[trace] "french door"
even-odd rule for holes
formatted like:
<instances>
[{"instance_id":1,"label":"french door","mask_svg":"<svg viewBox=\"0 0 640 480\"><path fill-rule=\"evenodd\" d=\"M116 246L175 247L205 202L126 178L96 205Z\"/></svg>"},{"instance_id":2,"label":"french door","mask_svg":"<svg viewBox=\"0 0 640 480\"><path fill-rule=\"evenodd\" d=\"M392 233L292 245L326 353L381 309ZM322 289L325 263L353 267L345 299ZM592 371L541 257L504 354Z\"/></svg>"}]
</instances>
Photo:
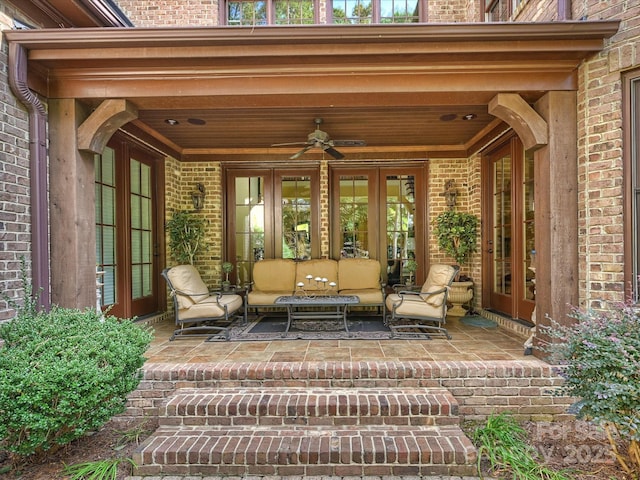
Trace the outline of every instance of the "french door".
<instances>
[{"instance_id":1,"label":"french door","mask_svg":"<svg viewBox=\"0 0 640 480\"><path fill-rule=\"evenodd\" d=\"M484 156L483 163L484 188L483 195L485 202L484 209L483 236L485 240L483 260L484 281L483 304L490 308L513 318L529 320L534 307L535 293L534 283L535 277L535 245L533 153L525 152L520 140L514 136Z\"/></svg>"},{"instance_id":2,"label":"french door","mask_svg":"<svg viewBox=\"0 0 640 480\"><path fill-rule=\"evenodd\" d=\"M101 303L104 308L109 307L111 314L124 318L147 315L161 310L159 264L162 241L157 225L162 225L163 209L158 198L161 194L158 180L161 163L159 158L116 135L109 143L102 154L95 156L96 220L96 253L98 269L104 272L101 290Z\"/></svg>"},{"instance_id":3,"label":"french door","mask_svg":"<svg viewBox=\"0 0 640 480\"><path fill-rule=\"evenodd\" d=\"M241 285L250 281L254 263L264 258L287 258L299 260L319 257L320 253L319 173L317 168L300 168L294 169L284 167L269 169L226 169L226 242L225 259L235 263L236 267L232 281Z\"/></svg>"},{"instance_id":4,"label":"french door","mask_svg":"<svg viewBox=\"0 0 640 480\"><path fill-rule=\"evenodd\" d=\"M423 281L426 269L426 221L427 195L425 166L388 166L353 168L336 167L332 171L332 193L331 198L332 222L332 258L362 257L378 259L381 263L384 280L390 285L406 282L409 278ZM414 276L405 269L410 260L416 261L418 268Z\"/></svg>"}]
</instances>

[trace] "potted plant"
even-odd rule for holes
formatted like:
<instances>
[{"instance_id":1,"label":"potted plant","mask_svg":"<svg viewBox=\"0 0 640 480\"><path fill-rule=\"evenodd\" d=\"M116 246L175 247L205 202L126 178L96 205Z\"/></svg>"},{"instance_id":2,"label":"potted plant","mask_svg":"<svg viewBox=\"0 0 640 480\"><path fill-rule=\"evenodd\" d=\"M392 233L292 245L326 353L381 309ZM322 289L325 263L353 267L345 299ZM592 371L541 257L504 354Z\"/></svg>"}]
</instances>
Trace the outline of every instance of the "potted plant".
<instances>
[{"instance_id":1,"label":"potted plant","mask_svg":"<svg viewBox=\"0 0 640 480\"><path fill-rule=\"evenodd\" d=\"M414 259L410 259L405 262L404 267L404 271L408 273L408 278L406 283L407 287L413 285L413 278L415 273L417 269L417 263Z\"/></svg>"},{"instance_id":2,"label":"potted plant","mask_svg":"<svg viewBox=\"0 0 640 480\"><path fill-rule=\"evenodd\" d=\"M223 262L222 265L222 271L224 272L225 276L225 280L222 281L222 288L225 292L226 291L230 290L231 284L230 280L229 279L229 275L232 271L234 267L232 263L228 262Z\"/></svg>"},{"instance_id":3,"label":"potted plant","mask_svg":"<svg viewBox=\"0 0 640 480\"><path fill-rule=\"evenodd\" d=\"M169 247L173 258L180 264L194 264L195 257L198 252L206 248L205 237L205 220L192 214L187 211L176 211L166 225L166 229L169 234Z\"/></svg>"},{"instance_id":4,"label":"potted plant","mask_svg":"<svg viewBox=\"0 0 640 480\"><path fill-rule=\"evenodd\" d=\"M439 214L434 221L434 232L436 236L439 248L454 259L458 265L462 266L468 262L470 257L477 249L477 242L479 221L477 216L470 213L456 211L452 209ZM465 275L460 275L453 284L449 295L449 299L453 306L449 311L449 315L458 316L466 315L466 310L461 306L470 302L473 297L473 281Z\"/></svg>"}]
</instances>

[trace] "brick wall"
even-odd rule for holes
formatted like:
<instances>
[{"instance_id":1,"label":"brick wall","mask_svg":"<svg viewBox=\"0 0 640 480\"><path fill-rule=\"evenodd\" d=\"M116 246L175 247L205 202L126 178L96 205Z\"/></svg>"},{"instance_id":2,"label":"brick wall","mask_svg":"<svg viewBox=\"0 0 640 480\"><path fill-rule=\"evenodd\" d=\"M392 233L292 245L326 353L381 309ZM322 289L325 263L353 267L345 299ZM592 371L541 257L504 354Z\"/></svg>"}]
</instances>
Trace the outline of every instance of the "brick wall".
<instances>
[{"instance_id":1,"label":"brick wall","mask_svg":"<svg viewBox=\"0 0 640 480\"><path fill-rule=\"evenodd\" d=\"M430 23L456 23L469 21L467 17L468 0L427 0L427 21Z\"/></svg>"},{"instance_id":2,"label":"brick wall","mask_svg":"<svg viewBox=\"0 0 640 480\"><path fill-rule=\"evenodd\" d=\"M188 26L207 26L218 25L218 12L219 5L217 0L117 0L118 4L123 11L137 27ZM479 2L471 0L429 0L426 2L427 8L427 18L430 23L454 23L476 21L479 17ZM319 24L327 23L327 16L328 0L319 0Z\"/></svg>"},{"instance_id":3,"label":"brick wall","mask_svg":"<svg viewBox=\"0 0 640 480\"><path fill-rule=\"evenodd\" d=\"M620 32L609 41L602 52L583 64L579 71L580 92L578 97L579 167L579 201L582 208L579 216L580 244L581 297L587 299L588 306L598 308L610 301L624 301L623 250L623 221L622 100L621 75L622 71L640 68L640 25L637 20L640 15L640 4L633 2L616 2L614 6L607 2L589 2L587 14L590 19L615 17L622 20Z\"/></svg>"},{"instance_id":4,"label":"brick wall","mask_svg":"<svg viewBox=\"0 0 640 480\"><path fill-rule=\"evenodd\" d=\"M218 0L117 0L118 5L136 27L190 26L212 26L218 24Z\"/></svg>"},{"instance_id":5,"label":"brick wall","mask_svg":"<svg viewBox=\"0 0 640 480\"><path fill-rule=\"evenodd\" d=\"M6 42L3 37L0 52L0 142L0 291L3 295L0 299L0 322L13 318L15 312L6 302L5 297L20 300L24 294L22 290L21 258L25 258L27 279L30 283L30 251L31 247L30 230L30 201L28 115L23 105L17 102L8 85L8 50ZM34 24L32 21L4 3L0 1L0 22L2 29L11 28L14 18Z\"/></svg>"},{"instance_id":6,"label":"brick wall","mask_svg":"<svg viewBox=\"0 0 640 480\"><path fill-rule=\"evenodd\" d=\"M179 162L169 157L165 163L166 217L168 221L176 210L185 210L194 211L190 193L195 189L197 182L204 185L206 194L204 208L194 214L206 219L206 249L197 255L196 260L197 266L205 284L211 287L219 287L223 276L221 266L223 261L222 254L223 237L222 190L221 165L217 162ZM176 265L176 263L167 247L166 266ZM169 240L167 235L166 242L168 247Z\"/></svg>"}]
</instances>

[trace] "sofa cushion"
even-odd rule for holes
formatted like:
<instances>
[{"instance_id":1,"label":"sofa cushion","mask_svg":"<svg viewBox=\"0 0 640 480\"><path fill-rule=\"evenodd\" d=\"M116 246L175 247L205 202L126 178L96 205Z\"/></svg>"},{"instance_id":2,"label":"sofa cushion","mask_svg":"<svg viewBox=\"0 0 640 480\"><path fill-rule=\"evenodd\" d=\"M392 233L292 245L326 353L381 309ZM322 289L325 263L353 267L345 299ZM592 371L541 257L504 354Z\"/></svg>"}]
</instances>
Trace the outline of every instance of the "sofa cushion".
<instances>
[{"instance_id":1,"label":"sofa cushion","mask_svg":"<svg viewBox=\"0 0 640 480\"><path fill-rule=\"evenodd\" d=\"M209 297L209 290L202 280L196 268L192 265L180 265L169 269L168 273L168 277L174 289L180 293L176 293L179 309L186 309L199 302L204 300Z\"/></svg>"},{"instance_id":2,"label":"sofa cushion","mask_svg":"<svg viewBox=\"0 0 640 480\"><path fill-rule=\"evenodd\" d=\"M338 282L340 290L369 289L381 289L380 276L381 269L380 264L377 260L362 258L350 258L346 259L341 259L338 263Z\"/></svg>"},{"instance_id":3,"label":"sofa cushion","mask_svg":"<svg viewBox=\"0 0 640 480\"><path fill-rule=\"evenodd\" d=\"M283 292L281 295L291 294L295 286L296 262L290 259L264 259L255 263L253 269L253 285L252 290L278 292Z\"/></svg>"},{"instance_id":4,"label":"sofa cushion","mask_svg":"<svg viewBox=\"0 0 640 480\"><path fill-rule=\"evenodd\" d=\"M340 290L339 295L353 295L359 297L360 304L365 305L382 305L384 301L383 293L380 287L376 289L362 289L344 290Z\"/></svg>"},{"instance_id":5,"label":"sofa cushion","mask_svg":"<svg viewBox=\"0 0 640 480\"><path fill-rule=\"evenodd\" d=\"M247 293L247 305L254 306L262 305L261 306L274 304L276 299L281 296L286 296L294 294L292 289L285 291L265 291L253 290Z\"/></svg>"},{"instance_id":6,"label":"sofa cushion","mask_svg":"<svg viewBox=\"0 0 640 480\"><path fill-rule=\"evenodd\" d=\"M314 291L328 289L330 281L338 284L335 289L336 293L340 287L338 280L338 262L332 259L314 259L297 262L295 282L291 282L294 289L298 283L303 282L305 291ZM311 274L314 278L318 277L327 279L326 286L313 280L309 281L306 277Z\"/></svg>"}]
</instances>

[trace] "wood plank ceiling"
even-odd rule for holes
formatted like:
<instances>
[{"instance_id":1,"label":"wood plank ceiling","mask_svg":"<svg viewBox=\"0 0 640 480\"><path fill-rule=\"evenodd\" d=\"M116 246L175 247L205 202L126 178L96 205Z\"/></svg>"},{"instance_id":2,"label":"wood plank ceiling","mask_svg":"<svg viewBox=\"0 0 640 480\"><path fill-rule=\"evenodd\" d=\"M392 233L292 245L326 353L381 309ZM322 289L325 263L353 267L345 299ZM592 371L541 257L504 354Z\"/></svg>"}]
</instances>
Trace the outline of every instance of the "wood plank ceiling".
<instances>
[{"instance_id":1,"label":"wood plank ceiling","mask_svg":"<svg viewBox=\"0 0 640 480\"><path fill-rule=\"evenodd\" d=\"M551 24L489 24L340 27L270 27L250 29L213 28L195 29L85 29L18 31L7 32L8 41L29 51L29 87L48 98L76 98L91 108L108 98L125 98L139 110L131 129L148 136L160 147L182 160L285 160L301 146L273 147L273 143L304 142L315 127L314 118L323 118L321 128L334 140L362 140L367 146L340 147L348 159L451 157L469 155L500 122L488 113L488 102L498 93L517 93L532 104L548 90L577 90L577 69L584 58L601 50L604 40L617 32L618 22L559 22ZM323 158L314 148L304 158Z\"/></svg>"}]
</instances>

